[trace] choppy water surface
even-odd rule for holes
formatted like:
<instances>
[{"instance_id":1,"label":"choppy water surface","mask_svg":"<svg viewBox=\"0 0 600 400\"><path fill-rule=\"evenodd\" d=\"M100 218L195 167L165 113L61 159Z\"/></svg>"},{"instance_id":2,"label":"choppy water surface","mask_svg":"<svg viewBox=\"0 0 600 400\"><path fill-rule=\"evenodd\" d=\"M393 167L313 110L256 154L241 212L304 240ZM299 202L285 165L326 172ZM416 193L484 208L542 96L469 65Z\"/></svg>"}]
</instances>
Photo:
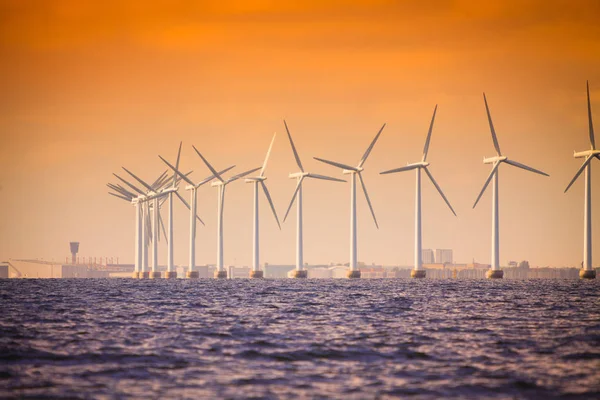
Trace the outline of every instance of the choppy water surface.
<instances>
[{"instance_id":1,"label":"choppy water surface","mask_svg":"<svg viewBox=\"0 0 600 400\"><path fill-rule=\"evenodd\" d=\"M160 280L154 281L81 279L77 280L0 280L0 397L47 397L242 398L380 398L415 395L428 398L451 397L491 397L508 398L571 397L592 398L600 396L600 283L574 280L489 281L485 280L218 280Z\"/></svg>"}]
</instances>

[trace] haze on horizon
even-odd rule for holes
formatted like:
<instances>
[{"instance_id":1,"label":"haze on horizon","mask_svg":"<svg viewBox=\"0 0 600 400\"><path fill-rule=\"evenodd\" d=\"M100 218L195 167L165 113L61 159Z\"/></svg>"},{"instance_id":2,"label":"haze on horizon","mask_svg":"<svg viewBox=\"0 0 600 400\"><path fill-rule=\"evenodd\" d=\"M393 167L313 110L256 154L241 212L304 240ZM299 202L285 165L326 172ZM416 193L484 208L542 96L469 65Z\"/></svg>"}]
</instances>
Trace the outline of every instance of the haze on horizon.
<instances>
[{"instance_id":1,"label":"haze on horizon","mask_svg":"<svg viewBox=\"0 0 600 400\"><path fill-rule=\"evenodd\" d=\"M381 229L375 229L364 197L358 196L358 261L400 265L413 264L414 210L414 173L382 177L378 172L420 160L433 107L439 105L428 159L432 172L459 216L454 218L429 182L423 181L423 248L453 248L455 261L490 263L491 195L489 188L475 211L471 207L491 167L482 163L482 157L495 155L481 94L485 90L503 154L551 174L549 179L508 167L500 172L500 204L501 264L528 259L532 266L579 266L582 260L583 212L583 183L580 179L566 195L563 191L582 161L573 159L573 151L589 149L585 84L589 80L597 137L600 127L600 4L596 1L438 1L420 2L372 1L313 1L284 4L274 1L135 2L0 1L0 160L0 259L23 258L66 259L69 240L81 241L81 256L118 257L121 262L134 262L134 208L108 195L106 185L123 165L150 181L166 169L156 155L174 160L179 142L183 140L182 169L193 170L194 181L209 174L190 146L194 145L219 169L235 163L237 173L261 164L273 132L278 133L266 174L278 215L282 218L296 184L286 176L297 169L282 123L286 118L306 170L341 178L339 170L315 162L314 156L355 164L383 122L388 124L366 164L364 176ZM310 264L349 261L349 184L310 181L304 187L304 260ZM225 264L250 265L252 246L252 186L239 181L229 186L225 208ZM279 232L265 201L261 198L261 263L294 264L296 219L290 217ZM207 224L197 230L197 265L216 262L216 191L207 185L198 192L198 213ZM175 207L175 264L187 265L189 225L188 211L178 203ZM595 207L593 227L595 266L600 258L600 211ZM594 164L592 178L593 206L600 204L600 169ZM167 257L163 240L158 254L163 264Z\"/></svg>"}]
</instances>

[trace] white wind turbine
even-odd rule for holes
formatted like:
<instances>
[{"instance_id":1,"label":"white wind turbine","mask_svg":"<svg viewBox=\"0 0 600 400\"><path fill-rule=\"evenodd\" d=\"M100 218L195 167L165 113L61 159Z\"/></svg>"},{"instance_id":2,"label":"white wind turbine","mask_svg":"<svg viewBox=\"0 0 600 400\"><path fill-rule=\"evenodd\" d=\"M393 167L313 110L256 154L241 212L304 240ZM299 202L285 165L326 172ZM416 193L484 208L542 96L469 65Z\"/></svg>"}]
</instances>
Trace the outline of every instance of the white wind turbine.
<instances>
[{"instance_id":1,"label":"white wind turbine","mask_svg":"<svg viewBox=\"0 0 600 400\"><path fill-rule=\"evenodd\" d=\"M223 215L224 207L225 189L228 184L246 176L260 169L260 167L249 170L233 176L226 180L213 167L194 146L192 146L198 155L203 161L212 174L217 178L218 182L212 182L210 186L217 187L218 191L217 223L217 269L215 272L215 278L227 278L227 272L224 268L223 263Z\"/></svg>"},{"instance_id":2,"label":"white wind turbine","mask_svg":"<svg viewBox=\"0 0 600 400\"><path fill-rule=\"evenodd\" d=\"M290 173L288 177L297 180L296 188L286 212L283 221L285 222L296 197L298 198L297 205L297 224L296 247L296 269L294 272L294 278L307 278L307 272L304 268L303 257L303 215L302 186L304 178L310 178L333 181L340 182L346 182L344 180L322 175L306 172L303 167L293 141L286 122L284 119L284 123L294 156L297 164L300 169L300 172L294 173Z\"/></svg>"},{"instance_id":3,"label":"white wind turbine","mask_svg":"<svg viewBox=\"0 0 600 400\"><path fill-rule=\"evenodd\" d=\"M199 278L199 273L195 269L195 250L196 228L196 220L199 220L204 226L204 222L197 216L197 189L201 186L209 182L215 178L214 174L208 177L196 184L189 178L161 156L158 157L168 166L173 170L175 174L188 183L185 190L190 190L191 198L191 206L189 207L190 213L190 229L189 264L187 276L189 278ZM220 175L235 167L231 166L219 172Z\"/></svg>"},{"instance_id":4,"label":"white wind turbine","mask_svg":"<svg viewBox=\"0 0 600 400\"><path fill-rule=\"evenodd\" d=\"M378 225L362 176L363 166L384 128L386 124L383 125L369 146L356 167L354 167L344 164L315 157L314 158L319 161L342 169L344 174L351 174L351 188L350 199L351 203L350 218L350 257L349 270L347 276L349 278L360 278L361 274L357 264L357 231L356 208L356 177L358 176L362 188L376 226L378 229Z\"/></svg>"},{"instance_id":5,"label":"white wind turbine","mask_svg":"<svg viewBox=\"0 0 600 400\"><path fill-rule=\"evenodd\" d=\"M253 262L252 269L250 273L251 278L263 278L263 271L260 270L259 257L259 205L258 201L259 185L260 183L266 198L268 201L278 226L280 230L281 227L268 189L264 181L267 179L264 175L270 154L276 135L274 134L261 169L259 175L255 177L246 178L245 183L253 183L254 189L253 230Z\"/></svg>"},{"instance_id":6,"label":"white wind turbine","mask_svg":"<svg viewBox=\"0 0 600 400\"><path fill-rule=\"evenodd\" d=\"M135 206L136 210L135 268L134 277L144 278L149 277L148 266L148 245L152 241L154 245L152 262L153 278L161 277L157 270L158 263L157 258L157 245L159 229L158 225L163 223L159 210L159 199L178 189L174 188L165 188L164 184L168 179L164 173L150 186L129 171L125 170L148 189L146 194L140 189L122 178L116 174L112 174L135 191L132 192L119 185L108 184L106 185L118 194L108 192L114 196L130 202ZM152 202L153 214L152 222L149 214L150 202ZM153 223L154 227L150 227Z\"/></svg>"},{"instance_id":7,"label":"white wind turbine","mask_svg":"<svg viewBox=\"0 0 600 400\"><path fill-rule=\"evenodd\" d=\"M388 174L412 170L416 171L415 211L415 252L414 257L415 263L413 271L411 271L411 277L416 278L425 278L427 272L423 269L422 260L422 241L421 218L421 170L424 170L427 175L437 190L452 212L456 217L456 214L446 197L428 169L429 164L427 158L432 131L437 109L437 104L434 110L426 140L421 161L398 168L382 172L380 174Z\"/></svg>"},{"instance_id":8,"label":"white wind turbine","mask_svg":"<svg viewBox=\"0 0 600 400\"><path fill-rule=\"evenodd\" d=\"M590 150L579 152L574 152L574 158L585 158L583 163L565 190L565 194L585 169L584 182L584 242L583 267L579 274L582 279L596 279L596 272L593 268L592 259L592 247L591 188L591 162L594 157L600 160L600 150L596 149L593 126L589 87L589 82L586 82L587 90L588 122L589 126Z\"/></svg>"},{"instance_id":9,"label":"white wind turbine","mask_svg":"<svg viewBox=\"0 0 600 400\"><path fill-rule=\"evenodd\" d=\"M498 203L498 173L500 164L505 163L528 171L546 176L550 176L548 174L515 161L509 159L501 153L500 149L487 102L485 92L483 95L489 124L494 146L498 155L490 158L484 158L483 164L493 164L493 167L486 181L473 206L474 209L493 177L492 200L492 245L491 268L486 274L486 278L503 278L503 272L500 268L499 261L499 226Z\"/></svg>"}]
</instances>

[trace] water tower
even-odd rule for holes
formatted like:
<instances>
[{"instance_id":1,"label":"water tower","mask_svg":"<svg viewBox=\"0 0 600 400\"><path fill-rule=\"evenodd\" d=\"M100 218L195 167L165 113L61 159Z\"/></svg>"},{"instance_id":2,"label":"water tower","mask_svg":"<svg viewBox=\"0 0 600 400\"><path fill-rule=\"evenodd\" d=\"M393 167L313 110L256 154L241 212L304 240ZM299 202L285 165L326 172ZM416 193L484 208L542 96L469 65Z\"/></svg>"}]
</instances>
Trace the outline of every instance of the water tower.
<instances>
[{"instance_id":1,"label":"water tower","mask_svg":"<svg viewBox=\"0 0 600 400\"><path fill-rule=\"evenodd\" d=\"M76 263L76 257L79 250L79 242L70 242L70 249L72 257L72 264L75 265Z\"/></svg>"}]
</instances>

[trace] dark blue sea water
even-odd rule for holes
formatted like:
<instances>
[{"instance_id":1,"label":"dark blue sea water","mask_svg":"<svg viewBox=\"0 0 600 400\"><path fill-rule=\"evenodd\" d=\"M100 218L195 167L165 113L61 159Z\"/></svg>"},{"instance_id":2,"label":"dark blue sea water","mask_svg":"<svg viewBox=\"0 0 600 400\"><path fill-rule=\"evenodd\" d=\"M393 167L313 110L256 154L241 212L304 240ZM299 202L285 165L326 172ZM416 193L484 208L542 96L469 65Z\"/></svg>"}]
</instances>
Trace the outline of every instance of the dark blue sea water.
<instances>
[{"instance_id":1,"label":"dark blue sea water","mask_svg":"<svg viewBox=\"0 0 600 400\"><path fill-rule=\"evenodd\" d=\"M144 280L10 280L0 280L0 397L97 398L329 398L360 399L400 397L431 398L600 398L600 281L567 280L350 280Z\"/></svg>"}]
</instances>

